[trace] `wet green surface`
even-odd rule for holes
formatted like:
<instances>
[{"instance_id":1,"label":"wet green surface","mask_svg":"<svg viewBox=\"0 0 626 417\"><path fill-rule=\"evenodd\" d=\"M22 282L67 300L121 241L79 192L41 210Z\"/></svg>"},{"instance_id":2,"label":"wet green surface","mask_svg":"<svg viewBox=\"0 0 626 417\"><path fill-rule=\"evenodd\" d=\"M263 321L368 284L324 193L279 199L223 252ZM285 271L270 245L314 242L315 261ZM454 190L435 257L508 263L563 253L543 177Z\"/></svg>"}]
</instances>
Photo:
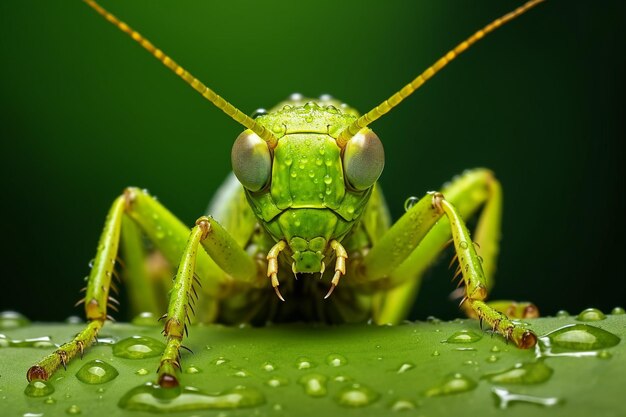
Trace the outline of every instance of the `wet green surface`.
<instances>
[{"instance_id":1,"label":"wet green surface","mask_svg":"<svg viewBox=\"0 0 626 417\"><path fill-rule=\"evenodd\" d=\"M626 408L621 401L626 369L626 315L607 315L605 320L582 325L575 316L529 320L531 326L545 341L575 330L574 338L584 336L584 332L601 336L608 343L559 345L558 356L545 355L545 345L541 349L543 358L537 359L538 350L521 350L506 344L502 338L481 332L476 321L409 323L394 327L365 325L353 326L279 325L262 328L235 328L219 326L195 326L190 329L190 338L185 342L195 353L182 352L182 389L164 391L145 385L155 380L158 357L131 359L113 355L116 344L104 343L87 350L84 358L76 360L50 378L55 392L37 397L25 396L27 367L51 351L50 347L0 347L0 406L9 416L31 413L55 416L80 411L83 415L146 416L155 411L184 415L202 413L207 416L290 415L378 415L402 411L417 415L473 415L552 416L624 415ZM7 340L22 340L49 336L54 344L64 343L82 327L78 324L34 324L3 331ZM134 335L161 340L159 328L106 323L100 339L118 343ZM114 380L95 385L80 382L76 376L84 366L94 360L104 361L120 373ZM483 336L478 340L460 345L474 350L458 350L459 344L445 342L452 336L466 330Z\"/></svg>"}]
</instances>

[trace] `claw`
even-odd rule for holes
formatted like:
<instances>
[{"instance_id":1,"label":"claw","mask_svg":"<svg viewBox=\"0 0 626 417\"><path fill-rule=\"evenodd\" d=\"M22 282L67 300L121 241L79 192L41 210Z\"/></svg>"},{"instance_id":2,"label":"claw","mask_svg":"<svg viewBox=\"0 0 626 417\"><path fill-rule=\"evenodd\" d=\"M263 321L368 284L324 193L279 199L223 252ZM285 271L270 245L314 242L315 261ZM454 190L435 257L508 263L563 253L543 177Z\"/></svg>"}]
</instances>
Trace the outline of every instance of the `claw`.
<instances>
[{"instance_id":1,"label":"claw","mask_svg":"<svg viewBox=\"0 0 626 417\"><path fill-rule=\"evenodd\" d=\"M285 302L285 300L281 294L277 286L275 287L274 288L275 292L278 297L281 301Z\"/></svg>"},{"instance_id":2,"label":"claw","mask_svg":"<svg viewBox=\"0 0 626 417\"><path fill-rule=\"evenodd\" d=\"M329 297L332 293L336 287L336 285L335 284L331 284L331 286L329 290L325 296L324 295L324 299L330 298Z\"/></svg>"},{"instance_id":3,"label":"claw","mask_svg":"<svg viewBox=\"0 0 626 417\"><path fill-rule=\"evenodd\" d=\"M278 261L277 261L279 253L286 247L285 241L281 240L274 245L270 250L266 258L268 260L268 264L267 277L270 278L272 286L281 301L285 301L285 300L278 289L279 283L277 276L278 268ZM296 269L293 264L291 269Z\"/></svg>"},{"instance_id":4,"label":"claw","mask_svg":"<svg viewBox=\"0 0 626 417\"><path fill-rule=\"evenodd\" d=\"M345 250L341 244L335 240L330 241L331 248L335 251L336 256L335 273L332 279L331 283L331 287L328 292L325 296L324 299L328 298L337 286L342 275L344 275L346 271L345 266L345 262L348 256ZM325 266L322 261L322 270Z\"/></svg>"}]
</instances>

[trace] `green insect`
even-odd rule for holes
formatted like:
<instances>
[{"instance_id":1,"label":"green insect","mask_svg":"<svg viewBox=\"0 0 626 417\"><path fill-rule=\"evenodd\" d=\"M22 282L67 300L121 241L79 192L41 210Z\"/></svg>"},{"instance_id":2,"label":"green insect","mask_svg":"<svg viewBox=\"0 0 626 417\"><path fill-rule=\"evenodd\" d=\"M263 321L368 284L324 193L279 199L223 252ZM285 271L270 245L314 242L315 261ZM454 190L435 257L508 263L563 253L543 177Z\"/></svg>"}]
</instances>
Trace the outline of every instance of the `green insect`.
<instances>
[{"instance_id":1,"label":"green insect","mask_svg":"<svg viewBox=\"0 0 626 417\"><path fill-rule=\"evenodd\" d=\"M234 142L232 153L233 176L228 177L209 206L211 217L201 216L191 230L151 196L140 189L128 188L115 200L107 216L85 292L84 303L88 325L75 338L29 368L27 379L46 379L91 344L109 316L107 310L119 302L108 294L115 289L115 265L123 257L128 284L144 311L158 311L159 290L153 285L154 275L167 274L177 265L175 278L169 292L167 313L162 316L167 344L160 361L157 380L164 388L178 385L179 352L192 318L204 322L263 324L268 321L313 320L336 323L372 320L376 323L397 323L406 317L422 275L449 241L453 242L459 266L455 275L464 286L459 292L463 310L523 349L535 346L537 335L510 319L538 314L532 303L485 302L493 281L500 229L501 205L500 184L486 168L469 171L438 192L430 192L408 206L405 214L392 225L381 190L376 183L384 167L384 151L379 137L367 126L391 110L467 48L487 34L543 1L533 0L479 30L374 109L360 116L354 109L326 95L314 100L296 94L269 111L249 117L215 93L138 33L92 0L83 1L129 36L222 111L247 128ZM473 240L463 221L482 208ZM159 253L146 262L142 239L145 235ZM145 272L148 263L153 273Z\"/></svg>"}]
</instances>

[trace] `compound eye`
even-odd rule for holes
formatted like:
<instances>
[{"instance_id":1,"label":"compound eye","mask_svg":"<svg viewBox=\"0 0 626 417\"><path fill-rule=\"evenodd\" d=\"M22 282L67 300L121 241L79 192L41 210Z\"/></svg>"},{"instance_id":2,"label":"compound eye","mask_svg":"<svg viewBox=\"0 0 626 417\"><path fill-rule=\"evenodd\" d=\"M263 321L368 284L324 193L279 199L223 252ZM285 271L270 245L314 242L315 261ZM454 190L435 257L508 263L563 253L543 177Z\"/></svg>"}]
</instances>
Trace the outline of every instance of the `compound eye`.
<instances>
[{"instance_id":1,"label":"compound eye","mask_svg":"<svg viewBox=\"0 0 626 417\"><path fill-rule=\"evenodd\" d=\"M251 191L258 191L268 184L271 174L271 164L272 164L270 152L266 142L250 130L247 130L240 134L234 143L231 153L231 159L233 171L240 182L245 188Z\"/></svg>"},{"instance_id":2,"label":"compound eye","mask_svg":"<svg viewBox=\"0 0 626 417\"><path fill-rule=\"evenodd\" d=\"M368 129L360 132L349 140L345 148L343 158L345 176L350 186L359 191L369 188L374 184L381 174L384 167L384 150L381 142L377 135L371 130Z\"/></svg>"}]
</instances>

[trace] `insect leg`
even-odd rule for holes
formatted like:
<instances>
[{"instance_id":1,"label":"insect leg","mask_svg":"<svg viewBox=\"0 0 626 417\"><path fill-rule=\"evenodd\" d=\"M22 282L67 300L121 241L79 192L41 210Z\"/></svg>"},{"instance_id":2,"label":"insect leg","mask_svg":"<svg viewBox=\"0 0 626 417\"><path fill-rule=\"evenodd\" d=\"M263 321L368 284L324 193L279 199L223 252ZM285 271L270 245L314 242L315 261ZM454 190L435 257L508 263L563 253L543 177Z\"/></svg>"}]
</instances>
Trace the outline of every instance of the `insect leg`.
<instances>
[{"instance_id":1,"label":"insect leg","mask_svg":"<svg viewBox=\"0 0 626 417\"><path fill-rule=\"evenodd\" d=\"M498 250L500 200L499 185L488 170L475 170L466 174L444 189L452 198L448 200L440 193L433 193L420 200L404 214L371 250L355 268L359 280L380 281L391 287L397 286L377 299L378 304L376 320L380 322L397 322L403 318L418 287L420 275L430 264L452 236L461 267L460 273L466 285L465 292L467 302L476 316L480 317L502 334L513 339L519 345L524 347L533 341L533 334L515 325L503 314L482 302L488 293L487 277L482 267L482 262L471 239L462 219L470 215L487 202L487 212L496 218L489 221L482 218L479 224L479 235L486 239L487 257L484 261L494 263ZM489 268L487 273L492 274L496 268ZM459 205L458 210L451 202Z\"/></svg>"},{"instance_id":2,"label":"insect leg","mask_svg":"<svg viewBox=\"0 0 626 417\"><path fill-rule=\"evenodd\" d=\"M192 295L197 255L204 252L199 245L209 254L228 275L239 281L249 281L257 277L257 268L255 263L224 229L213 219L203 216L196 221L196 225L192 230L182 256L172 290L164 328L163 332L167 339L167 344L161 359L158 371L158 383L164 387L173 387L179 384L175 371L180 368L180 349L182 345L183 335L188 335L187 325L192 323L190 315L193 311L190 306Z\"/></svg>"},{"instance_id":3,"label":"insect leg","mask_svg":"<svg viewBox=\"0 0 626 417\"><path fill-rule=\"evenodd\" d=\"M116 286L112 282L121 234L123 233L122 224L124 218L132 220L172 265L177 265L189 234L189 228L152 197L137 188L128 188L122 195L115 199L107 216L87 285L85 296L82 301L85 305L85 311L88 324L73 340L60 346L56 351L45 357L30 368L27 373L28 380L47 379L60 367L64 366L77 355L81 354L93 342L108 316L109 291ZM223 293L234 281L233 277L226 274L209 256L205 251L199 251L196 264L196 273L203 282L203 290L213 300ZM223 251L230 250L226 246ZM209 311L215 312L215 308Z\"/></svg>"}]
</instances>

